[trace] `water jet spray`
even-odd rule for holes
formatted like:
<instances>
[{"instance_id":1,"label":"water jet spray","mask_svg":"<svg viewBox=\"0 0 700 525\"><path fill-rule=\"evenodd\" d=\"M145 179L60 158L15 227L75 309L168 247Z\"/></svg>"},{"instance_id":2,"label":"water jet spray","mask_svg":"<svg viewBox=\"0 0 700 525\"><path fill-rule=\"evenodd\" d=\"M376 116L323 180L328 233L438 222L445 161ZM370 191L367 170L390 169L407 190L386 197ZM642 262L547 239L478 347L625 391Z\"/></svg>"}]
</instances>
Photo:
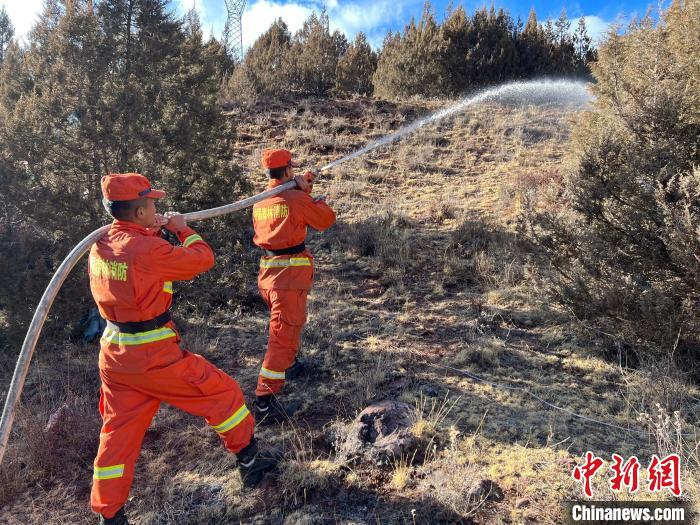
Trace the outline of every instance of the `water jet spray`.
<instances>
[{"instance_id":1,"label":"water jet spray","mask_svg":"<svg viewBox=\"0 0 700 525\"><path fill-rule=\"evenodd\" d=\"M462 100L451 106L406 126L393 133L375 141L356 151L320 168L318 172L324 172L385 145L390 144L415 131L429 124L457 114L470 106L485 102L497 102L521 105L525 103L533 104L558 102L568 105L584 106L591 98L586 90L584 82L560 80L539 80L526 82L510 82L503 85L481 91ZM111 225L105 225L87 236L74 247L58 268L47 287L36 309L23 343L8 392L0 422L0 464L6 450L17 406L36 345L50 308L69 273L95 242L105 235ZM188 221L197 221L221 216L247 208L262 200L271 197L296 186L293 180L273 189L224 206L184 214Z\"/></svg>"}]
</instances>

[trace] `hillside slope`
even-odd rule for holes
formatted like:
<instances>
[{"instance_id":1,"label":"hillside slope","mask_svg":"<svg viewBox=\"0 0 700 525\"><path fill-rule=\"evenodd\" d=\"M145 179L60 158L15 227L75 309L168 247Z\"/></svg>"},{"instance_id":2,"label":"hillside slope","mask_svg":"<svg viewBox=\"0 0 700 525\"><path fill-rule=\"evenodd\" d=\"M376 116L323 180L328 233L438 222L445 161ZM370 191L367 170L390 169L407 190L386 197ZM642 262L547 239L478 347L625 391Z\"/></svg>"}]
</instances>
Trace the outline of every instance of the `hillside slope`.
<instances>
[{"instance_id":1,"label":"hillside slope","mask_svg":"<svg viewBox=\"0 0 700 525\"><path fill-rule=\"evenodd\" d=\"M539 286L542 271L515 228L525 200L555 206L555 187L561 172L573 113L560 107L475 107L452 120L430 126L407 139L338 167L315 186L338 211L338 224L324 234L311 233L309 244L317 259L317 275L301 352L316 364L312 376L288 385L285 392L304 406L292 426L259 430L260 440L283 447L287 454L280 479L253 491L242 490L233 457L226 454L205 422L164 406L147 434L128 510L136 524L309 523L561 523L561 501L581 498L581 487L570 478L573 466L587 449L607 459L612 453L646 458L674 436L673 428L659 427L653 439L587 422L550 408L519 390L504 390L466 376L460 370L494 382L521 387L558 406L624 427L645 428L637 419L642 411L657 419L657 401L664 411L679 410L684 432L691 432L700 412L698 389L603 360L596 332L547 301ZM95 348L60 341L55 334L48 339L55 352L38 352L27 390L32 402L19 417L12 448L0 473L0 524L95 522L87 506L92 464L99 428L95 392L98 385ZM321 166L443 105L439 102L392 103L359 99L348 101L318 101L260 106L230 112L237 128L232 147L259 190L266 183L257 162L262 147L290 147L307 166ZM266 341L267 315L260 302L213 310L204 318L189 318L182 322L189 348L205 355L240 381L250 401ZM382 466L371 463L345 464L338 460L333 440L363 407L388 398L416 406L417 453ZM684 474L684 489L697 496L697 479ZM595 487L600 499L611 499L602 476ZM47 429L49 415L66 406ZM250 272L250 286L254 292L255 272ZM180 303L197 300L186 293Z\"/></svg>"}]
</instances>

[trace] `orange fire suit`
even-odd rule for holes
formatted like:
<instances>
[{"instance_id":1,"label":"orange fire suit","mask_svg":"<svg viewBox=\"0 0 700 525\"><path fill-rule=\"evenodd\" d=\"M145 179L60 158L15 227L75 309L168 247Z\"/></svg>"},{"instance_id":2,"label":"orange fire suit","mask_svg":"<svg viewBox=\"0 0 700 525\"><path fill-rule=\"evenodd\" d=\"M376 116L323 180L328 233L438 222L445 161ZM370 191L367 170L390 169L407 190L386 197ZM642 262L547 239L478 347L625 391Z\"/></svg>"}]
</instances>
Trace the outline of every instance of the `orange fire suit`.
<instances>
[{"instance_id":1,"label":"orange fire suit","mask_svg":"<svg viewBox=\"0 0 700 525\"><path fill-rule=\"evenodd\" d=\"M114 516L127 499L143 437L162 401L203 418L221 437L226 448L235 454L249 443L253 435L254 421L247 408L241 390L236 381L202 357L182 349L175 324L169 320L165 325L152 330L128 333L109 324L101 338L99 364L101 381L99 408L103 421L98 452L95 460L91 501L92 509L108 518ZM132 222L115 220L107 234L92 247L89 258L89 271L91 291L101 314L106 319L119 323L149 321L171 308L173 281L190 279L214 266L214 257L211 248L188 226L176 234L183 246L173 246L152 231Z\"/></svg>"},{"instance_id":2,"label":"orange fire suit","mask_svg":"<svg viewBox=\"0 0 700 525\"><path fill-rule=\"evenodd\" d=\"M298 350L302 328L306 320L306 305L307 295L313 284L313 255L306 249L300 253L261 257L257 286L270 311L268 347L258 379L256 395L261 396L279 393L284 383L286 370L294 361ZM320 231L327 229L335 223L335 212L323 201L314 201L309 194L298 189L291 189L257 203L253 206L254 243L265 250L281 250L301 245L305 240L308 226ZM281 184L280 180L271 179L268 185L268 190Z\"/></svg>"}]
</instances>

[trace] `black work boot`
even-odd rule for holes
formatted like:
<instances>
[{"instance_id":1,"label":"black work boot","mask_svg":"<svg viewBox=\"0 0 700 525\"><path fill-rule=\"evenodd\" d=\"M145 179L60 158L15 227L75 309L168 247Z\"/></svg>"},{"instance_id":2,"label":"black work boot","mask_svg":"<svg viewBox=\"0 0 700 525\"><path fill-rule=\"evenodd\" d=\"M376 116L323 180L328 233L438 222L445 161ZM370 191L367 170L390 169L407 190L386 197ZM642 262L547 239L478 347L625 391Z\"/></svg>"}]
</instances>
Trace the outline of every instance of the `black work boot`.
<instances>
[{"instance_id":1,"label":"black work boot","mask_svg":"<svg viewBox=\"0 0 700 525\"><path fill-rule=\"evenodd\" d=\"M100 525L129 525L123 506L115 515L114 517L110 518L106 518L100 514Z\"/></svg>"},{"instance_id":2,"label":"black work boot","mask_svg":"<svg viewBox=\"0 0 700 525\"><path fill-rule=\"evenodd\" d=\"M254 403L253 410L255 421L257 425L267 425L284 422L288 421L297 409L299 404L293 403L282 405L274 394L264 396L258 396Z\"/></svg>"},{"instance_id":3,"label":"black work boot","mask_svg":"<svg viewBox=\"0 0 700 525\"><path fill-rule=\"evenodd\" d=\"M309 362L305 359L301 358L296 358L294 362L290 367L286 369L285 374L285 380L293 380L298 378L308 373L310 366Z\"/></svg>"},{"instance_id":4,"label":"black work boot","mask_svg":"<svg viewBox=\"0 0 700 525\"><path fill-rule=\"evenodd\" d=\"M258 450L255 438L253 438L248 446L237 453L238 467L241 477L244 486L249 488L255 486L261 482L266 473L270 472L276 469L279 462L282 458L282 454L279 450L261 451Z\"/></svg>"}]
</instances>

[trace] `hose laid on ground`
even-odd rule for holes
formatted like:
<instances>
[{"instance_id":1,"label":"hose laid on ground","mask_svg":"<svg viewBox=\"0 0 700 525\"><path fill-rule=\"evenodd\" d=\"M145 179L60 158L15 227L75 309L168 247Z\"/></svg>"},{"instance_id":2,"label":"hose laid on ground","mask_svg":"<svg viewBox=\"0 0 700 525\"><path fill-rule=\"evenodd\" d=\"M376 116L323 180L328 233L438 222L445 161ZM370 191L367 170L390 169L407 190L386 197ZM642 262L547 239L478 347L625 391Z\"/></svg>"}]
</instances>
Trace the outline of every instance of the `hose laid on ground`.
<instances>
[{"instance_id":1,"label":"hose laid on ground","mask_svg":"<svg viewBox=\"0 0 700 525\"><path fill-rule=\"evenodd\" d=\"M111 225L105 225L85 237L68 255L63 261L53 276L44 293L35 312L23 343L8 392L0 422L0 464L4 456L11 431L18 402L20 398L33 354L42 328L52 305L61 287L71 271L78 262L90 249L93 244L106 234ZM296 181L290 181L275 188L233 203L218 207L184 214L188 221L197 221L222 216L251 206L260 201L278 194L288 189L296 187ZM318 171L325 171L326 167Z\"/></svg>"}]
</instances>

